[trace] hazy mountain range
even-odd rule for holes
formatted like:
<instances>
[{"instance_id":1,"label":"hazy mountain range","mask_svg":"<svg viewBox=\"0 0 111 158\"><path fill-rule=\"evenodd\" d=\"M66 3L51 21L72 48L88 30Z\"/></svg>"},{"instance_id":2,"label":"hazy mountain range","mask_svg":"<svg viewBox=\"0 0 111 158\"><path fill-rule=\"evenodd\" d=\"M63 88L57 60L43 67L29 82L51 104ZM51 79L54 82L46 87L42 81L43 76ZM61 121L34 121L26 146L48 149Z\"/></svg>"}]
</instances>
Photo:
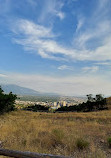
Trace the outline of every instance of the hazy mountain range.
<instances>
[{"instance_id":1,"label":"hazy mountain range","mask_svg":"<svg viewBox=\"0 0 111 158\"><path fill-rule=\"evenodd\" d=\"M54 93L42 93L38 91L36 91L32 89L24 87L18 86L19 85L9 84L7 85L1 84L1 86L5 93L7 93L11 92L18 95L23 95L38 96L58 96L58 94Z\"/></svg>"}]
</instances>

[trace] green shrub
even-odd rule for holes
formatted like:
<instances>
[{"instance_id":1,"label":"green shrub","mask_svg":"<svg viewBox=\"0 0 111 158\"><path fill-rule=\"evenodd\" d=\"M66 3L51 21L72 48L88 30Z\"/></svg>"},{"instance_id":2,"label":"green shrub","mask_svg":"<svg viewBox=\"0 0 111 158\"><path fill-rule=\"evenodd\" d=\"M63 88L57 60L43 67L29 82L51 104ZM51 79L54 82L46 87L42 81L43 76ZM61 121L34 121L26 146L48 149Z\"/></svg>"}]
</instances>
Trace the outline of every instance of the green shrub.
<instances>
[{"instance_id":1,"label":"green shrub","mask_svg":"<svg viewBox=\"0 0 111 158\"><path fill-rule=\"evenodd\" d=\"M84 149L88 147L89 146L89 142L83 139L79 138L76 140L76 145L78 149Z\"/></svg>"},{"instance_id":2,"label":"green shrub","mask_svg":"<svg viewBox=\"0 0 111 158\"><path fill-rule=\"evenodd\" d=\"M111 138L110 136L107 140L109 146L111 149Z\"/></svg>"}]
</instances>

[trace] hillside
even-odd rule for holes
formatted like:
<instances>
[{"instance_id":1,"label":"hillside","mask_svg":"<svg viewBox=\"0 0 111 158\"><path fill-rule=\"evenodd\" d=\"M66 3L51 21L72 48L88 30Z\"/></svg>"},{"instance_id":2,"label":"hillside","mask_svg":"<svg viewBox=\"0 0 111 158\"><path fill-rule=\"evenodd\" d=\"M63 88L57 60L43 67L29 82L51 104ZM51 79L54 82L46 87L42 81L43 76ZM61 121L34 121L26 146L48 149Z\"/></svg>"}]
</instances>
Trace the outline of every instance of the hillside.
<instances>
[{"instance_id":1,"label":"hillside","mask_svg":"<svg viewBox=\"0 0 111 158\"><path fill-rule=\"evenodd\" d=\"M111 110L95 112L85 113L45 113L22 111L18 110L20 111L16 111L0 116L0 122L1 126L0 131L0 139L3 143L3 148L24 151L29 151L41 153L47 153L51 154L68 156L76 158L111 158L111 149L108 144L107 140L111 137Z\"/></svg>"}]
</instances>

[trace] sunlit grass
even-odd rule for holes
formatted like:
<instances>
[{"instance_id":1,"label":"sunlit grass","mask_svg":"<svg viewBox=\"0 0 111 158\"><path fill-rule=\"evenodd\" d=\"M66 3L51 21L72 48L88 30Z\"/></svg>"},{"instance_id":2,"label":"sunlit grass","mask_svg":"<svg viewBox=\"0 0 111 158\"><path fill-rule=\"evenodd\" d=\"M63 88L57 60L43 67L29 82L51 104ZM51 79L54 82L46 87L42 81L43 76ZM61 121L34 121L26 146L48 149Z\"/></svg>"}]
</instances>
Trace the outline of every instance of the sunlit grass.
<instances>
[{"instance_id":1,"label":"sunlit grass","mask_svg":"<svg viewBox=\"0 0 111 158\"><path fill-rule=\"evenodd\" d=\"M106 110L108 111L95 112L85 113L76 113L72 112L68 113L43 113L23 111L19 111L11 112L11 113L0 116L0 139L3 143L3 147L5 148L24 151L29 151L43 153L49 153L59 155L71 156L83 158L88 158L86 157L93 158L105 158L108 150L109 150L107 143L107 138L111 136L111 111ZM78 140L82 140L84 141L79 141L79 145L83 144L83 148L79 148L77 142Z\"/></svg>"}]
</instances>

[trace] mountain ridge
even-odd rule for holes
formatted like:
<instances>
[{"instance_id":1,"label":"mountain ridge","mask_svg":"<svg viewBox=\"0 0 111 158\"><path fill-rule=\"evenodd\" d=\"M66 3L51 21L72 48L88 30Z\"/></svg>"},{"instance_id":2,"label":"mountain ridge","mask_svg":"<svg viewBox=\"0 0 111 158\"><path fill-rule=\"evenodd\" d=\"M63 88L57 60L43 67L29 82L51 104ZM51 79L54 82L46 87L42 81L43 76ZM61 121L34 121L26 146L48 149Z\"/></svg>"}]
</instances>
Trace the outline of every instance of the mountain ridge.
<instances>
[{"instance_id":1,"label":"mountain ridge","mask_svg":"<svg viewBox=\"0 0 111 158\"><path fill-rule=\"evenodd\" d=\"M53 93L44 93L34 90L33 89L20 86L13 84L1 84L1 86L4 92L7 93L11 92L18 95L23 95L38 96L50 96L48 95L53 96L59 96L59 94Z\"/></svg>"}]
</instances>

